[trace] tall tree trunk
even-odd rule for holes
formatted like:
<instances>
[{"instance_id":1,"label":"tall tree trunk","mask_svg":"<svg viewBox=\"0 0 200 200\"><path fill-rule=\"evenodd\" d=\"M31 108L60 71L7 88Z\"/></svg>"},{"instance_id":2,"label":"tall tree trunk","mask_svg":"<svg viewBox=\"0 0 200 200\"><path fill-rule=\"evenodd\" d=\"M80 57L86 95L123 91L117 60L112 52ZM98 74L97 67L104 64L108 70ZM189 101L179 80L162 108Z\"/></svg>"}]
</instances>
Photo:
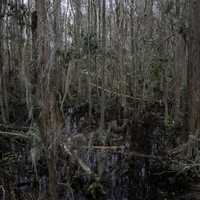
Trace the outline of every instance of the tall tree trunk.
<instances>
[{"instance_id":1,"label":"tall tree trunk","mask_svg":"<svg viewBox=\"0 0 200 200\"><path fill-rule=\"evenodd\" d=\"M131 6L130 4L131 9L130 20L130 28L131 44L131 60L132 76L134 78L131 78L133 85L131 89L131 91L133 94L133 96L136 96L136 74L135 57L135 45L134 28L134 6L135 0L131 0Z\"/></svg>"},{"instance_id":2,"label":"tall tree trunk","mask_svg":"<svg viewBox=\"0 0 200 200\"><path fill-rule=\"evenodd\" d=\"M175 84L175 97L174 114L174 118L176 125L179 121L180 109L180 103L181 93L181 89L180 91L181 85L182 73L180 72L184 71L181 69L183 62L182 63L183 49L183 44L181 35L177 35L176 38L175 55L175 77L176 75ZM176 0L176 17L179 21L180 19L180 0Z\"/></svg>"},{"instance_id":3,"label":"tall tree trunk","mask_svg":"<svg viewBox=\"0 0 200 200\"><path fill-rule=\"evenodd\" d=\"M81 0L75 0L74 3L75 14L74 17L74 34L75 52L74 58L75 60L75 65L76 77L76 81L80 83L78 84L81 84L81 69L79 63L80 63L79 58L80 60L81 40L81 8ZM78 90L80 96L81 94L81 85L78 85L79 91Z\"/></svg>"},{"instance_id":4,"label":"tall tree trunk","mask_svg":"<svg viewBox=\"0 0 200 200\"><path fill-rule=\"evenodd\" d=\"M5 123L9 120L8 119L9 114L7 109L6 108L6 101L5 97L7 97L7 95L5 96L6 93L5 93L7 89L6 88L6 84L5 86L6 80L5 82L6 78L5 75L6 75L4 67L4 63L3 40L3 33L4 21L2 16L0 19L0 106L1 118L4 123ZM3 16L5 15L5 9L6 3L7 2L4 1L0 2L0 15Z\"/></svg>"},{"instance_id":5,"label":"tall tree trunk","mask_svg":"<svg viewBox=\"0 0 200 200\"><path fill-rule=\"evenodd\" d=\"M193 132L200 128L200 78L199 80L200 74L200 28L199 24L200 20L200 1L198 0L190 0L190 26L188 42L188 103L188 125L189 131Z\"/></svg>"},{"instance_id":6,"label":"tall tree trunk","mask_svg":"<svg viewBox=\"0 0 200 200\"><path fill-rule=\"evenodd\" d=\"M61 116L56 100L56 93L58 89L58 84L55 85L55 77L58 78L57 70L51 70L48 60L50 47L49 48L48 31L47 8L46 3L48 2L45 0L36 0L37 22L37 42L38 46L37 57L37 86L36 91L37 103L40 109L40 113L38 121L39 126L41 135L45 148L47 159L48 170L49 176L49 200L57 200L56 187L57 189L56 174L56 163L57 143L62 126L62 120ZM55 45L57 45L57 38L55 41Z\"/></svg>"},{"instance_id":7,"label":"tall tree trunk","mask_svg":"<svg viewBox=\"0 0 200 200\"><path fill-rule=\"evenodd\" d=\"M88 63L88 69L89 73L88 78L88 93L89 109L89 124L91 127L92 111L92 96L91 91L92 93L91 80L91 75L90 75L92 71L91 70L91 50L90 41L90 37L92 33L92 26L91 22L92 10L91 2L92 1L88 0L88 16L87 27L88 31L87 29L88 34L87 41L88 39L87 43L88 43L87 47L88 51L88 59L87 57Z\"/></svg>"},{"instance_id":8,"label":"tall tree trunk","mask_svg":"<svg viewBox=\"0 0 200 200\"><path fill-rule=\"evenodd\" d=\"M104 92L105 86L105 75L106 59L106 2L107 1L103 0L102 5L102 48L103 52L102 65L103 65L102 70L102 83L101 100L101 116L100 127L103 128L104 128L105 118L105 90Z\"/></svg>"},{"instance_id":9,"label":"tall tree trunk","mask_svg":"<svg viewBox=\"0 0 200 200\"><path fill-rule=\"evenodd\" d=\"M3 29L2 31L3 28L2 19L0 19L0 102L1 118L4 123L6 123L7 122L6 117L5 109L4 105L3 90L3 40L1 38L3 37L1 33L2 33ZM0 10L1 12L2 3L0 4L1 8L0 6Z\"/></svg>"},{"instance_id":10,"label":"tall tree trunk","mask_svg":"<svg viewBox=\"0 0 200 200\"><path fill-rule=\"evenodd\" d=\"M61 21L61 0L54 0L53 2L54 18L53 28L54 34L54 49L55 51L59 50L62 46L62 38Z\"/></svg>"}]
</instances>

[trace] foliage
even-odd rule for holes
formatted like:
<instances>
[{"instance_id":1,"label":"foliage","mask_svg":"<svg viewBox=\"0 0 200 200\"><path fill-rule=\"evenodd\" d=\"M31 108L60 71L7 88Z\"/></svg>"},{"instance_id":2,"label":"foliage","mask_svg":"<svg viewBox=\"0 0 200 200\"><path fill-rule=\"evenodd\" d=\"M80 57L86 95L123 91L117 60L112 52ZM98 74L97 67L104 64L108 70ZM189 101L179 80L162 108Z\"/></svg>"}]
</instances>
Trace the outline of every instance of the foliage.
<instances>
[{"instance_id":1,"label":"foliage","mask_svg":"<svg viewBox=\"0 0 200 200\"><path fill-rule=\"evenodd\" d=\"M81 38L81 39L83 42L83 51L87 53L87 55L90 51L90 54L95 54L98 48L98 41L96 33L82 33Z\"/></svg>"},{"instance_id":2,"label":"foliage","mask_svg":"<svg viewBox=\"0 0 200 200\"><path fill-rule=\"evenodd\" d=\"M99 178L96 178L94 182L92 182L88 188L88 191L91 195L93 200L98 200L102 199L102 195L106 195L105 194L104 188Z\"/></svg>"}]
</instances>

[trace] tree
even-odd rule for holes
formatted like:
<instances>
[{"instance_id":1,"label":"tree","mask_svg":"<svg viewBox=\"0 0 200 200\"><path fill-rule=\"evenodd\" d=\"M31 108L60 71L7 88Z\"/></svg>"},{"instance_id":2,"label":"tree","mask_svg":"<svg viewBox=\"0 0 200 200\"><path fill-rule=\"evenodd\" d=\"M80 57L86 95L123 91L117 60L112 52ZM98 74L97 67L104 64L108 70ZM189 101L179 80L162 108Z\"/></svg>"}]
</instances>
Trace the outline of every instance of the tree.
<instances>
[{"instance_id":1,"label":"tree","mask_svg":"<svg viewBox=\"0 0 200 200\"><path fill-rule=\"evenodd\" d=\"M102 33L101 37L102 35L101 42L102 43L101 45L103 53L102 58L102 83L101 100L101 114L100 127L103 128L104 128L105 118L105 90L104 92L105 86L105 76L106 60L106 2L107 1L103 0L102 5Z\"/></svg>"},{"instance_id":2,"label":"tree","mask_svg":"<svg viewBox=\"0 0 200 200\"><path fill-rule=\"evenodd\" d=\"M199 24L200 18L200 1L196 0L191 0L189 4L190 4L190 16L189 20L190 24L188 39L188 92L187 100L188 106L188 117L187 115L188 121L188 125L189 131L193 132L200 128L200 78L199 80L200 74L200 28Z\"/></svg>"},{"instance_id":3,"label":"tree","mask_svg":"<svg viewBox=\"0 0 200 200\"><path fill-rule=\"evenodd\" d=\"M37 24L37 42L38 46L37 55L37 67L36 71L37 75L36 92L37 105L39 106L40 112L38 118L38 123L42 140L45 147L45 149L47 160L49 179L49 190L50 200L57 200L57 194L56 187L57 189L56 170L56 155L59 135L62 127L62 119L59 111L58 104L56 100L56 96L58 89L58 84L55 85L54 77L58 77L57 74L57 70L52 70L48 61L48 57L50 56L50 52L48 32L49 29L47 17L47 0L36 0ZM55 31L55 47L58 48L57 33Z\"/></svg>"}]
</instances>

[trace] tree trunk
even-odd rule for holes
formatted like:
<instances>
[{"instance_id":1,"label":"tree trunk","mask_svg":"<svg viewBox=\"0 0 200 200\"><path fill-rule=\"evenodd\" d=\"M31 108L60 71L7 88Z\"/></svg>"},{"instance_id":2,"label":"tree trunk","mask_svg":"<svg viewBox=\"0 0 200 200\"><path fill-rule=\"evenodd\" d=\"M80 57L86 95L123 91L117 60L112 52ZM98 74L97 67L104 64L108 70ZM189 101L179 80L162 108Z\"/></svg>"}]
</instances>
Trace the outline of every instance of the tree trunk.
<instances>
[{"instance_id":1,"label":"tree trunk","mask_svg":"<svg viewBox=\"0 0 200 200\"><path fill-rule=\"evenodd\" d=\"M56 100L56 93L58 89L58 84L55 84L55 77L58 77L58 72L50 69L50 66L48 62L48 58L50 54L49 52L50 50L48 36L48 28L47 11L46 0L36 0L37 22L37 42L38 46L37 53L37 83L36 92L37 104L40 109L40 113L38 123L40 130L41 137L44 144L47 158L48 171L49 177L49 200L57 200L56 187L57 189L56 170L56 162L57 144L59 136L62 126L62 119L58 107ZM55 33L55 45L57 46L59 42L59 38L57 38L57 33Z\"/></svg>"},{"instance_id":2,"label":"tree trunk","mask_svg":"<svg viewBox=\"0 0 200 200\"><path fill-rule=\"evenodd\" d=\"M102 63L103 67L102 68L102 83L101 100L101 112L100 127L103 128L104 128L105 118L105 90L104 92L105 86L105 75L106 59L106 2L107 1L103 0L102 5L102 48L103 52Z\"/></svg>"},{"instance_id":3,"label":"tree trunk","mask_svg":"<svg viewBox=\"0 0 200 200\"><path fill-rule=\"evenodd\" d=\"M200 1L198 0L191 0L190 3L190 25L188 47L188 100L187 102L188 106L188 114L187 118L189 131L193 132L200 128L200 78L199 80L200 74L200 28L199 24L200 18Z\"/></svg>"}]
</instances>

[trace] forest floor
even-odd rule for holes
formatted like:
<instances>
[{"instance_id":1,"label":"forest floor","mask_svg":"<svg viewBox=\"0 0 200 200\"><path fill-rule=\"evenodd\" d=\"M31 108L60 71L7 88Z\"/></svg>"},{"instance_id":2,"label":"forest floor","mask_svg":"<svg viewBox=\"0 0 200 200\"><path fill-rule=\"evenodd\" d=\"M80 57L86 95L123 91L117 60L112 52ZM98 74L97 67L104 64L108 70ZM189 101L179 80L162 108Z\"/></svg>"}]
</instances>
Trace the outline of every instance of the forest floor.
<instances>
[{"instance_id":1,"label":"forest floor","mask_svg":"<svg viewBox=\"0 0 200 200\"><path fill-rule=\"evenodd\" d=\"M114 110L107 111L107 123L104 129L98 128L95 118L89 126L87 112L83 111L87 108L81 107L69 108L73 110L66 116L65 126L61 135L57 151L57 161L56 165L57 171L57 190L59 195L59 199L75 199L79 200L96 199L110 199L115 200L130 199L164 200L168 199L173 200L185 200L200 199L199 172L199 166L198 159L199 155L198 146L198 134L185 142L177 140L177 136L182 134L182 127L166 127L161 113L155 112L149 109L136 118L130 115L126 118L122 116L114 118L110 113L117 112ZM45 199L48 194L48 172L44 149L37 127L25 127L1 124L0 127L0 136L1 140L0 147L1 151L0 160L0 174L1 172L0 186L1 199Z\"/></svg>"}]
</instances>

